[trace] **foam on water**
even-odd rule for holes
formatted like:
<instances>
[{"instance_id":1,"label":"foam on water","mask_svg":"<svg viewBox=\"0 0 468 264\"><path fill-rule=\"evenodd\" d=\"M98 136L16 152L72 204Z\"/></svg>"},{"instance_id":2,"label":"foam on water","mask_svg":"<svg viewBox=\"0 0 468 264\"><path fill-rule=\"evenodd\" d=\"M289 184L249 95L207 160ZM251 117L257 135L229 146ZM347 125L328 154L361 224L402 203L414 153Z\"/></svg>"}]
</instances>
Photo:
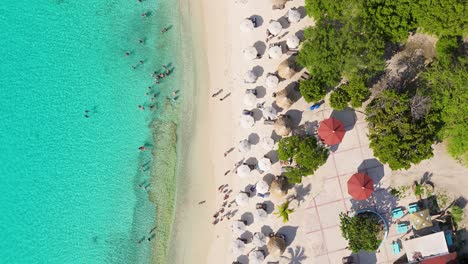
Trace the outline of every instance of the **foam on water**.
<instances>
[{"instance_id":1,"label":"foam on water","mask_svg":"<svg viewBox=\"0 0 468 264\"><path fill-rule=\"evenodd\" d=\"M177 36L178 26L170 18L178 14L172 5L174 0L159 1L95 0L72 1L64 0L13 1L7 0L0 5L0 109L2 116L0 123L0 263L150 263L151 244L147 242L135 243L155 226L155 205L149 201L148 194L137 185L150 180L149 170L141 173L140 165L152 160L148 152L139 153L138 147L144 144L152 145L150 125L154 118L177 121L177 102L166 99L177 87L178 67L171 43ZM175 69L174 73L161 84L153 89L157 91L157 111L149 113L150 102L145 94L152 83L149 73L169 62ZM161 26L174 25L165 36L159 33ZM151 11L149 18L141 18L141 12ZM140 59L145 63L132 70L131 65L137 65ZM90 110L90 118L84 118L84 109ZM140 104L146 106L146 111L141 111L136 107ZM138 44L138 38L145 39L145 45ZM123 54L128 50L132 53L128 58Z\"/></svg>"}]
</instances>

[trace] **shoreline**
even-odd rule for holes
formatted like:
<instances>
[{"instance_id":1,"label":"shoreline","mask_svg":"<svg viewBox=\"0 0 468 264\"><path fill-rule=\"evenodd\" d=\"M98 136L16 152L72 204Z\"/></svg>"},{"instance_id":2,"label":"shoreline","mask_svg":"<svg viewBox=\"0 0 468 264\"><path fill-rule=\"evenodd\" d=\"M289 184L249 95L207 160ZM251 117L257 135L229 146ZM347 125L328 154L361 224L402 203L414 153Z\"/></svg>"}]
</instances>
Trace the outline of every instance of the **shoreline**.
<instances>
[{"instance_id":1,"label":"shoreline","mask_svg":"<svg viewBox=\"0 0 468 264\"><path fill-rule=\"evenodd\" d=\"M204 69L206 65L206 59L203 49L204 45L201 31L201 11L197 3L186 0L179 0L178 16L180 29L179 43L176 48L180 53L180 68L184 70L178 84L181 90L185 91L178 119L176 131L176 160L174 166L175 172L174 183L173 210L171 218L171 224L164 226L169 237L166 242L165 253L161 255L161 251L154 245L152 263L184 263L185 256L197 259L203 257L203 245L210 245L210 240L203 243L197 243L199 235L191 233L196 230L204 230L209 229L208 222L203 228L198 229L199 225L193 226L207 218L210 198L203 198L208 201L202 209L198 207L199 194L200 188L211 187L208 180L211 175L210 166L204 156L199 154L207 143L208 128L212 123L203 115L208 112L206 107L208 91L202 87L206 87L207 73ZM155 195L160 195L158 191Z\"/></svg>"}]
</instances>

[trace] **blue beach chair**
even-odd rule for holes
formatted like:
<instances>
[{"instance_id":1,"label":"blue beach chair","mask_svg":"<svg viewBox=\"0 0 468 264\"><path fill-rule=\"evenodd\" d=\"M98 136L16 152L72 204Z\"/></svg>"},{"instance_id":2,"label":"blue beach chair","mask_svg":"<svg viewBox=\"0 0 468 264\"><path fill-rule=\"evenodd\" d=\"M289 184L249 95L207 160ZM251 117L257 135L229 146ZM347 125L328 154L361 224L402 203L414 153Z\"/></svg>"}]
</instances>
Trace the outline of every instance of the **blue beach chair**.
<instances>
[{"instance_id":1,"label":"blue beach chair","mask_svg":"<svg viewBox=\"0 0 468 264\"><path fill-rule=\"evenodd\" d=\"M396 208L392 210L392 218L394 219L398 219L402 217L403 217L404 213L402 209L403 208Z\"/></svg>"},{"instance_id":2,"label":"blue beach chair","mask_svg":"<svg viewBox=\"0 0 468 264\"><path fill-rule=\"evenodd\" d=\"M417 203L412 203L414 204L409 204L408 209L408 210L410 214L419 211L419 207Z\"/></svg>"},{"instance_id":3,"label":"blue beach chair","mask_svg":"<svg viewBox=\"0 0 468 264\"><path fill-rule=\"evenodd\" d=\"M401 252L401 248L398 242L393 242L392 245L392 253L395 254L399 254Z\"/></svg>"},{"instance_id":4,"label":"blue beach chair","mask_svg":"<svg viewBox=\"0 0 468 264\"><path fill-rule=\"evenodd\" d=\"M403 234L407 232L408 230L408 225L405 223L401 223L397 224L397 228L396 226L397 232L399 234Z\"/></svg>"}]
</instances>

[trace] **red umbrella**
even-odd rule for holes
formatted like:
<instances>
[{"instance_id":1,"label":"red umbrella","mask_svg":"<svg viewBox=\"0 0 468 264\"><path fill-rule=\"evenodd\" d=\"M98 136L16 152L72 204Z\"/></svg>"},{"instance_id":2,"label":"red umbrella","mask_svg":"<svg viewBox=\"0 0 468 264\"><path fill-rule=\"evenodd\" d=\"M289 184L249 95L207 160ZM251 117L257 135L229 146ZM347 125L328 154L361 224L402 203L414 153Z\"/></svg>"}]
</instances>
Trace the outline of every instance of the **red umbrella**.
<instances>
[{"instance_id":1,"label":"red umbrella","mask_svg":"<svg viewBox=\"0 0 468 264\"><path fill-rule=\"evenodd\" d=\"M318 134L321 140L326 144L331 146L337 144L341 142L345 134L345 129L343 123L337 119L333 118L329 118L324 120L320 123L320 125L318 130Z\"/></svg>"},{"instance_id":2,"label":"red umbrella","mask_svg":"<svg viewBox=\"0 0 468 264\"><path fill-rule=\"evenodd\" d=\"M353 175L350 178L347 183L348 188L348 192L354 199L359 200L364 200L366 199L373 193L374 189L373 185L373 181L367 174L361 173L357 173Z\"/></svg>"}]
</instances>

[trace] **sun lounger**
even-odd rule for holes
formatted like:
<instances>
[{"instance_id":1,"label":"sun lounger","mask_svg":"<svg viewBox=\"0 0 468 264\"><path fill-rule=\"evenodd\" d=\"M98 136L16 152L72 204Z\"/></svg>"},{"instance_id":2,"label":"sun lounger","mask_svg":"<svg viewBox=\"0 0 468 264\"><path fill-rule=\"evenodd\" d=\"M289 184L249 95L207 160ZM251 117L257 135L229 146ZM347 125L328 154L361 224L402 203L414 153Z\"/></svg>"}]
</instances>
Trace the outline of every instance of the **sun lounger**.
<instances>
[{"instance_id":1,"label":"sun lounger","mask_svg":"<svg viewBox=\"0 0 468 264\"><path fill-rule=\"evenodd\" d=\"M398 254L402 251L401 250L400 246L398 242L393 242L392 245L392 253L394 254Z\"/></svg>"},{"instance_id":2,"label":"sun lounger","mask_svg":"<svg viewBox=\"0 0 468 264\"><path fill-rule=\"evenodd\" d=\"M408 225L405 223L398 223L396 229L397 227L397 233L399 234L403 234L407 232L408 232Z\"/></svg>"},{"instance_id":3,"label":"sun lounger","mask_svg":"<svg viewBox=\"0 0 468 264\"><path fill-rule=\"evenodd\" d=\"M273 120L264 120L264 124L267 125L274 125L275 123L275 121Z\"/></svg>"},{"instance_id":4,"label":"sun lounger","mask_svg":"<svg viewBox=\"0 0 468 264\"><path fill-rule=\"evenodd\" d=\"M402 217L403 217L404 213L402 209L403 208L396 208L392 210L392 218L394 219L398 219Z\"/></svg>"},{"instance_id":5,"label":"sun lounger","mask_svg":"<svg viewBox=\"0 0 468 264\"><path fill-rule=\"evenodd\" d=\"M410 214L419 211L419 207L417 203L411 203L413 204L409 204L408 209L408 210Z\"/></svg>"}]
</instances>

